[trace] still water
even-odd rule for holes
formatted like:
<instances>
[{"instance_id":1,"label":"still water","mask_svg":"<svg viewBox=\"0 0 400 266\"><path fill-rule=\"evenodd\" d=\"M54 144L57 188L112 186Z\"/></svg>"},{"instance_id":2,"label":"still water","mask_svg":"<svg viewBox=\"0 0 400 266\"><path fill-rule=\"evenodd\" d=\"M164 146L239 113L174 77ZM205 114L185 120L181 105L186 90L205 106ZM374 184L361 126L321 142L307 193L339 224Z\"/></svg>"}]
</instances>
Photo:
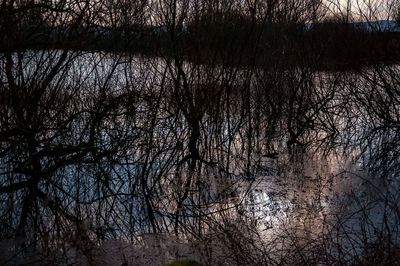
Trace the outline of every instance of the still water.
<instances>
[{"instance_id":1,"label":"still water","mask_svg":"<svg viewBox=\"0 0 400 266\"><path fill-rule=\"evenodd\" d=\"M386 227L396 238L400 215L398 201L400 196L399 177L394 171L383 178L369 168L375 150L379 150L380 136L373 137L365 150L365 135L375 122L357 101L364 97L356 91L362 87L365 91L380 89L372 86L371 80L381 80L398 71L394 66L383 72L378 69L368 69L361 73L316 72L302 69L281 70L274 73L260 69L240 69L194 65L188 62L179 63L167 58L146 58L120 54L49 51L29 51L13 56L12 75L26 100L40 92L37 111L43 121L43 129L37 131L35 152L39 153L49 147L75 147L90 141L102 155L94 160L90 152L77 162L58 167L49 180L39 184L49 196L49 200L59 199L68 211L78 216L87 229L96 232L92 237L130 241L143 240L147 234L153 233L183 236L213 233L214 225L231 226L249 226L266 243L276 243L275 249L283 248L286 244L276 240L288 235L306 241L319 241L323 238L334 238L334 243L343 243L342 252L350 258L362 251L361 236L372 241L378 237L376 228ZM9 175L7 169L13 169L32 155L23 150L18 158L6 153L0 160L2 165L0 178L4 184L27 179L22 175ZM195 144L200 157L191 169L189 144L195 128L190 121L194 116L200 131ZM40 158L41 168L52 168L64 157L44 156ZM302 129L301 142L308 145L289 145L292 128ZM6 90L9 82L7 75L5 58L1 57L0 71L2 88ZM45 231L56 223L45 205L42 213ZM95 116L101 112L106 113L98 120L94 134L90 129ZM10 113L11 124L13 106L2 104L2 115ZM2 204L5 211L8 199L2 194ZM14 209L22 205L16 200ZM57 101L64 104L61 111ZM310 120L314 125L304 127ZM396 114L397 105L390 111ZM12 219L18 219L17 211ZM389 133L385 141L393 136Z\"/></svg>"}]
</instances>

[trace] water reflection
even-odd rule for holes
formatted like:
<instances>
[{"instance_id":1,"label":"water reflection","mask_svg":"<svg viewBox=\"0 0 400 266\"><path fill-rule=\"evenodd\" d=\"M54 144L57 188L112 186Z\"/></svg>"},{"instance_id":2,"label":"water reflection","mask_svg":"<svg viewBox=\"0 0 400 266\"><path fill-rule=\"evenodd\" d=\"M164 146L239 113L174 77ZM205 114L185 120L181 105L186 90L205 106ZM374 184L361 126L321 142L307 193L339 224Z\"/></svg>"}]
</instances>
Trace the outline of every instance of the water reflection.
<instances>
[{"instance_id":1,"label":"water reflection","mask_svg":"<svg viewBox=\"0 0 400 266\"><path fill-rule=\"evenodd\" d=\"M398 221L398 177L393 169L391 179L377 177L369 169L374 151L365 151L365 142L370 150L378 149L381 139L387 144L393 135L366 135L373 122L368 111L358 106L361 96L357 90L362 85L374 92L368 81L376 73L338 73L316 72L308 69L280 70L276 74L270 70L237 69L196 65L186 62L181 65L167 58L141 58L117 54L50 51L27 51L22 58L16 55L13 73L22 101L11 92L3 57L0 71L3 93L12 99L1 107L4 152L1 156L1 182L7 186L34 179L39 192L35 197L37 212L30 215L42 221L38 227L55 246L60 236L68 238L79 230L87 232L87 239L98 241L109 239L132 241L133 236L164 233L184 238L201 237L210 233L244 228L242 232L259 234L266 242L286 236L309 241L332 237L333 233L345 232L334 240L340 243L349 242L354 246L353 236L370 228L381 226L383 221ZM1 194L3 223L16 231L27 193L18 189L15 193ZM17 132L17 139L8 136L8 132ZM277 249L287 245L279 242Z\"/></svg>"}]
</instances>

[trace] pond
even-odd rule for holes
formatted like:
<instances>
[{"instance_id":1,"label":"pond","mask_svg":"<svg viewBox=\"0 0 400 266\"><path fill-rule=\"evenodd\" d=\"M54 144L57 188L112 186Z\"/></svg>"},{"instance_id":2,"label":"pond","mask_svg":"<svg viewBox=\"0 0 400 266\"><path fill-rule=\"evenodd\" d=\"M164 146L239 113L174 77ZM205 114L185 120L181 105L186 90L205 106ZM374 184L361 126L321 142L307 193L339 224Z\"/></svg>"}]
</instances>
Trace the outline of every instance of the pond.
<instances>
[{"instance_id":1,"label":"pond","mask_svg":"<svg viewBox=\"0 0 400 266\"><path fill-rule=\"evenodd\" d=\"M151 58L95 52L27 51L10 56L1 55L0 168L1 239L6 243L22 230L25 245L36 251L59 246L53 253L57 257L62 250L76 249L74 257L87 256L76 237L98 248L115 240L116 246L131 243L144 260L158 253L161 264L180 254L194 254L200 259L209 250L208 241L215 250L215 263L231 263L225 255L249 244L253 250L246 250L246 255L277 262L289 254L320 253L344 263L350 263L367 252L365 247L388 237L394 246L399 245L399 182L397 156L398 94L388 89L390 83L395 87L400 76L396 66L370 68L359 72L323 72L302 68L273 70L214 67L176 61L169 58ZM162 244L165 237L184 243L178 248ZM187 252L192 243L198 243L196 252ZM28 202L33 202L30 210L23 214ZM149 243L155 243L161 248L149 249ZM11 251L19 250L20 244L15 244ZM65 239L65 245L60 245L59 239Z\"/></svg>"}]
</instances>

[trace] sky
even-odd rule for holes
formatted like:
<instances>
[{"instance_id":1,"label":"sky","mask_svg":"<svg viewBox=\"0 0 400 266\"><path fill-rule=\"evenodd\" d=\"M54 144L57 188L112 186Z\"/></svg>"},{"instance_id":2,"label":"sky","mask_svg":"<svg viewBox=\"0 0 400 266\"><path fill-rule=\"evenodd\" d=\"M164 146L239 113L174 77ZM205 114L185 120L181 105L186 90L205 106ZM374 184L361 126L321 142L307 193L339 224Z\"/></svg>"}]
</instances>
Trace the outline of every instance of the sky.
<instances>
[{"instance_id":1,"label":"sky","mask_svg":"<svg viewBox=\"0 0 400 266\"><path fill-rule=\"evenodd\" d=\"M383 20L390 19L395 11L396 7L400 5L400 0L325 0L325 4L331 12L345 14L349 13L354 19L363 21L368 20Z\"/></svg>"}]
</instances>

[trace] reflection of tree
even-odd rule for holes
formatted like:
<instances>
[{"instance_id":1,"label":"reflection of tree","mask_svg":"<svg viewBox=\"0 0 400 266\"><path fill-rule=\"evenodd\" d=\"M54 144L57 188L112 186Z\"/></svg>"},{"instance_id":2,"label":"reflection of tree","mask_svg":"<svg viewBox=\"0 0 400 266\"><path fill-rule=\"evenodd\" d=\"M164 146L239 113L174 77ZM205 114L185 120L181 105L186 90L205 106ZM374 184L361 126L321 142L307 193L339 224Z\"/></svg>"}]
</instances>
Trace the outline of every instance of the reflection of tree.
<instances>
[{"instance_id":1,"label":"reflection of tree","mask_svg":"<svg viewBox=\"0 0 400 266\"><path fill-rule=\"evenodd\" d=\"M74 248L95 265L97 247L110 238L138 243L136 237L144 233L158 234L162 233L175 234L177 238L194 241L208 255L209 265L221 263L256 265L310 265L328 261L334 264L358 263L362 257L343 258L334 254L345 248L338 239L346 239L366 249L372 244L367 233L362 241L355 241L348 227L347 209L327 218L320 213L327 189L323 170L305 169L312 153L325 155L354 153L365 160L367 173L376 175L380 185L362 175L366 182L381 188L375 201L385 206L384 219L397 213L398 188L393 185L398 171L398 72L396 67L378 64L365 71L318 71L320 54L305 52L299 35L305 22L323 12L314 5L300 1L237 1L214 6L214 1L195 4L189 1L159 1L158 5L145 2L58 1L60 6L50 6L44 2L3 3L1 7L1 27L7 49L2 55L0 94L0 239L23 238L23 243L14 250L32 249L48 257L67 258L66 251ZM8 28L15 22L24 29L30 25L55 25L65 39L72 40L107 26L113 34L124 36L148 19L146 12L152 7L164 42L158 58L133 56L125 46L119 53L73 51L67 44L62 50L23 50L27 42L23 30ZM384 256L390 263L391 249L387 247L397 242L397 228L387 225L379 232ZM328 31L349 36L355 33L344 23L329 22L315 26L313 33L320 37ZM371 214L357 193L351 193L353 181L349 183L346 205L357 206L364 217ZM260 231L258 215L266 200L271 200L267 213L279 222L267 224L266 232ZM265 194L254 185L261 179L267 184ZM358 220L362 226L374 226L367 218ZM213 247L218 247L216 256L209 255ZM162 246L161 240L154 239L155 244ZM301 222L293 224L294 215ZM334 233L344 233L334 240Z\"/></svg>"}]
</instances>

